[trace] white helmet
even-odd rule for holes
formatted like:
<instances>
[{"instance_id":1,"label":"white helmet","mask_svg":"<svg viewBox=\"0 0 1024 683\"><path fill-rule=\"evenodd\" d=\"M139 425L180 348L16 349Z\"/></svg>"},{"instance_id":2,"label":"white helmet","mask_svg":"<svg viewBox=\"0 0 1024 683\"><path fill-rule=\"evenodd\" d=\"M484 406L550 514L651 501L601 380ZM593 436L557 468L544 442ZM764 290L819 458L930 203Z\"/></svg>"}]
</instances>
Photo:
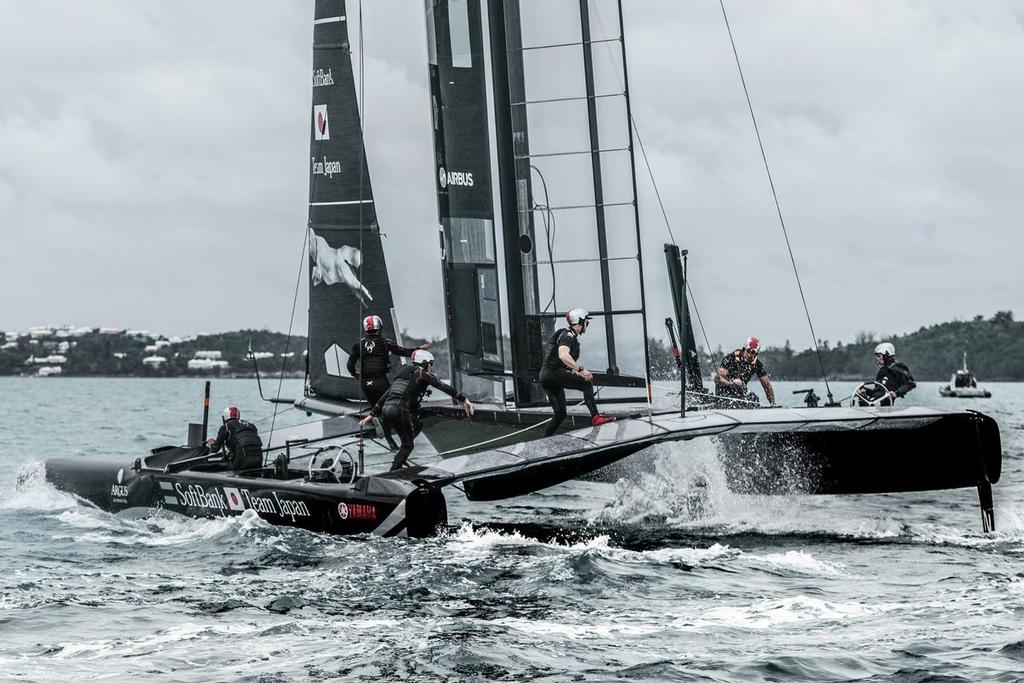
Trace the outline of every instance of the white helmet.
<instances>
[{"instance_id":1,"label":"white helmet","mask_svg":"<svg viewBox=\"0 0 1024 683\"><path fill-rule=\"evenodd\" d=\"M434 356L429 351L418 349L413 352L411 359L412 363L424 366L434 362Z\"/></svg>"},{"instance_id":2,"label":"white helmet","mask_svg":"<svg viewBox=\"0 0 1024 683\"><path fill-rule=\"evenodd\" d=\"M895 355L895 348L893 344L888 342L884 342L877 345L874 350L874 354L889 358L894 357Z\"/></svg>"},{"instance_id":3,"label":"white helmet","mask_svg":"<svg viewBox=\"0 0 1024 683\"><path fill-rule=\"evenodd\" d=\"M566 320L571 325L588 323L590 319L590 314L585 308L575 308L570 310L566 314Z\"/></svg>"}]
</instances>

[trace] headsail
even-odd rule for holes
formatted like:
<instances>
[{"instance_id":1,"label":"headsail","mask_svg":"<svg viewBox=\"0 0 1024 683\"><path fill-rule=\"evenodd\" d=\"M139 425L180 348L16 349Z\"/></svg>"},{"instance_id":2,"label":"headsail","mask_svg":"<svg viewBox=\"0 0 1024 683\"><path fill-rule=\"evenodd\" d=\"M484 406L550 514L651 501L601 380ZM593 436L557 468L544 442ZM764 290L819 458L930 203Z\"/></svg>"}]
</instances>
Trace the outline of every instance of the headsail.
<instances>
[{"instance_id":1,"label":"headsail","mask_svg":"<svg viewBox=\"0 0 1024 683\"><path fill-rule=\"evenodd\" d=\"M346 364L352 345L360 338L362 317L374 312L384 320L386 334L393 334L393 303L366 161L347 25L345 0L316 0L313 34L313 62L310 148L309 259L310 270L308 352L308 394L329 398L360 398L358 383L347 373Z\"/></svg>"},{"instance_id":2,"label":"headsail","mask_svg":"<svg viewBox=\"0 0 1024 683\"><path fill-rule=\"evenodd\" d=\"M505 372L502 342L487 115L486 85L480 0L426 0L431 102L435 155L435 172L441 235L446 318L454 384L468 394L493 393L493 388L483 383L482 375L500 376Z\"/></svg>"}]
</instances>

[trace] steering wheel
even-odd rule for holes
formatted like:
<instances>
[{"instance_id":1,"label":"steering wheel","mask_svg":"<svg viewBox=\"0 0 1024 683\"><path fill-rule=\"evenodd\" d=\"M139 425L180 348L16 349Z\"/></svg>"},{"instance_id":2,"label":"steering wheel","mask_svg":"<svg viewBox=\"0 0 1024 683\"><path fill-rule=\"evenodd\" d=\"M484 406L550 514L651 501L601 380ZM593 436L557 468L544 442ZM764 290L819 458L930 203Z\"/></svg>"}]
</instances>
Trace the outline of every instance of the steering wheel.
<instances>
[{"instance_id":1,"label":"steering wheel","mask_svg":"<svg viewBox=\"0 0 1024 683\"><path fill-rule=\"evenodd\" d=\"M862 383L854 392L851 397L851 407L864 407L864 403L868 406L893 406L893 399L889 395L889 390L882 383L872 380ZM875 398L868 398L860 394L861 390L869 389L871 390L866 392L869 396L879 387L883 392Z\"/></svg>"},{"instance_id":2,"label":"steering wheel","mask_svg":"<svg viewBox=\"0 0 1024 683\"><path fill-rule=\"evenodd\" d=\"M350 484L355 480L356 472L355 460L347 449L337 446L326 446L316 451L310 459L308 469L308 478L312 481L317 479L317 474L324 473L329 473L337 483L346 483ZM344 474L345 466L342 456L347 460L349 471L348 481L341 481ZM324 455L328 456L321 459Z\"/></svg>"}]
</instances>

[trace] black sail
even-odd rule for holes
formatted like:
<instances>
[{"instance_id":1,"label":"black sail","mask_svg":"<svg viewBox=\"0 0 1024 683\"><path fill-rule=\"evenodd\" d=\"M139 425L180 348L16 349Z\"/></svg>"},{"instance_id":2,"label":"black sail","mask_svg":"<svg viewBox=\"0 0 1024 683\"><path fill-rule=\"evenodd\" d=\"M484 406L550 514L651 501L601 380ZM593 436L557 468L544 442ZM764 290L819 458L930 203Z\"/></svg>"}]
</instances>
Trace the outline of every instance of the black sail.
<instances>
[{"instance_id":1,"label":"black sail","mask_svg":"<svg viewBox=\"0 0 1024 683\"><path fill-rule=\"evenodd\" d=\"M392 297L366 161L347 24L345 0L316 0L314 21L311 126L310 140L309 265L308 394L328 398L360 398L358 383L347 373L346 365L351 348L361 335L361 319L368 314L378 314L384 321L385 333L392 337L395 328Z\"/></svg>"},{"instance_id":2,"label":"black sail","mask_svg":"<svg viewBox=\"0 0 1024 683\"><path fill-rule=\"evenodd\" d=\"M447 327L455 385L475 396L492 392L496 387L482 378L499 376L504 372L491 174L481 7L480 0L426 0L431 102L435 155L435 173L443 253L443 268Z\"/></svg>"}]
</instances>

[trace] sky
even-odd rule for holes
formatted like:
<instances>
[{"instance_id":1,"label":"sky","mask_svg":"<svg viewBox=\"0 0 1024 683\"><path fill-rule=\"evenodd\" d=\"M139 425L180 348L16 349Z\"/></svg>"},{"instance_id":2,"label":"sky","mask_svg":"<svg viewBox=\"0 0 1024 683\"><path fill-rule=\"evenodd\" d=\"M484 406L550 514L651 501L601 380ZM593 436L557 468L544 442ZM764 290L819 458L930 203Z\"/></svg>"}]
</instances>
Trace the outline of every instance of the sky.
<instances>
[{"instance_id":1,"label":"sky","mask_svg":"<svg viewBox=\"0 0 1024 683\"><path fill-rule=\"evenodd\" d=\"M312 2L61 0L46 3L0 2L0 330L51 324L127 327L174 335L252 328L306 332L306 259L303 249L307 213ZM902 334L928 324L1009 309L1024 315L1024 191L1024 2L736 2L726 7L818 338L850 341L859 333ZM768 344L808 347L810 336L718 0L623 0L632 110L677 243L688 250L692 291L712 347L734 347L752 334ZM423 4L420 0L375 0L364 3L364 124L371 177L401 324L420 337L444 335ZM638 184L650 333L663 337L660 321L669 314L662 244L670 238L639 154Z\"/></svg>"}]
</instances>

